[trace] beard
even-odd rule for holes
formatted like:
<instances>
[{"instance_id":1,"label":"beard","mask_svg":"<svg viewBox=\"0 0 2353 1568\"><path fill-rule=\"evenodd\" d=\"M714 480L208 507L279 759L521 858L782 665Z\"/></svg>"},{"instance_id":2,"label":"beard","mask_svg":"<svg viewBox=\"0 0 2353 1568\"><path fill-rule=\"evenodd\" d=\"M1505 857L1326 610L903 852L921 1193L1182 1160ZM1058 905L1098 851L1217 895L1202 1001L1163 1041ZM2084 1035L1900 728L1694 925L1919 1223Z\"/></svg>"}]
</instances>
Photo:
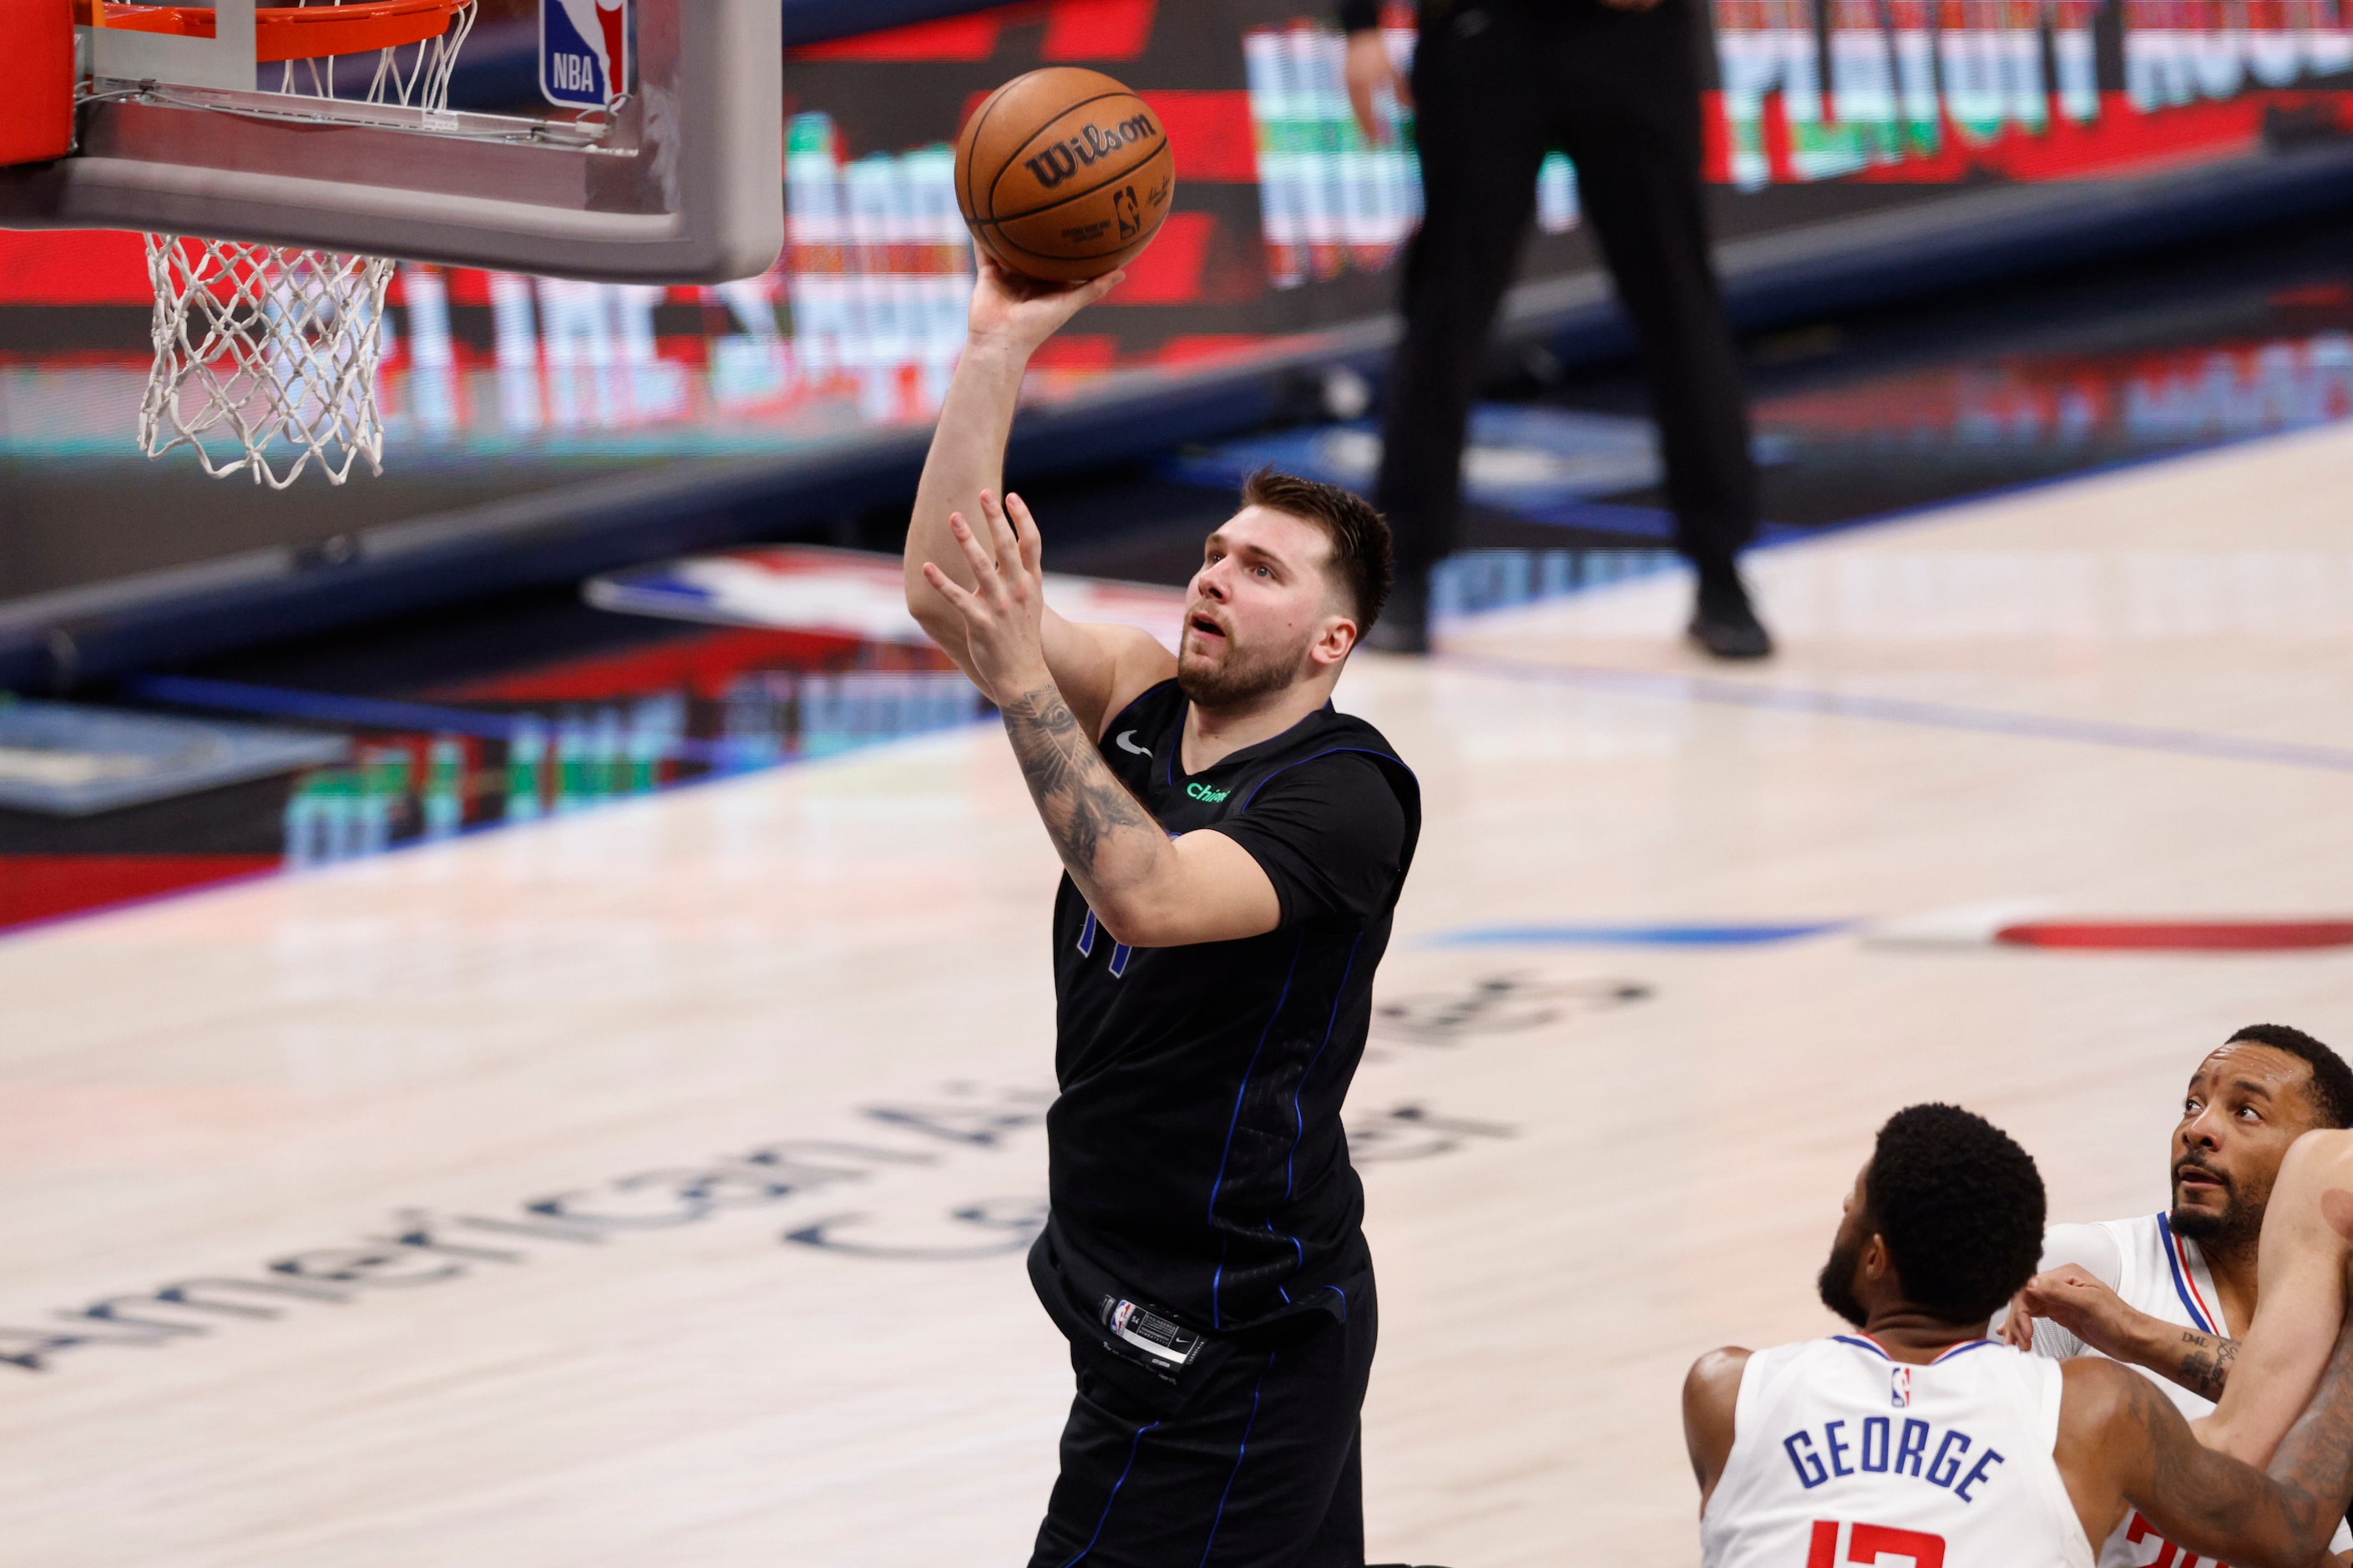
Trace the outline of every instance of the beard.
<instances>
[{"instance_id":1,"label":"beard","mask_svg":"<svg viewBox=\"0 0 2353 1568\"><path fill-rule=\"evenodd\" d=\"M1852 1284L1862 1245L1841 1237L1835 1241L1829 1258L1818 1277L1818 1292L1826 1308L1859 1329L1866 1324L1868 1314L1853 1291Z\"/></svg>"},{"instance_id":2,"label":"beard","mask_svg":"<svg viewBox=\"0 0 2353 1568\"><path fill-rule=\"evenodd\" d=\"M2264 1204L2244 1201L2234 1182L2211 1167L2193 1160L2180 1163L2197 1168L2221 1184L2227 1200L2220 1211L2183 1207L2177 1199L2169 1216L2172 1227L2179 1235L2196 1241L2210 1250L2252 1249L2260 1237Z\"/></svg>"},{"instance_id":3,"label":"beard","mask_svg":"<svg viewBox=\"0 0 2353 1568\"><path fill-rule=\"evenodd\" d=\"M1304 647L1245 650L1229 637L1222 659L1205 658L1180 652L1177 679L1181 692L1193 705L1212 710L1247 702L1285 689L1295 681Z\"/></svg>"}]
</instances>

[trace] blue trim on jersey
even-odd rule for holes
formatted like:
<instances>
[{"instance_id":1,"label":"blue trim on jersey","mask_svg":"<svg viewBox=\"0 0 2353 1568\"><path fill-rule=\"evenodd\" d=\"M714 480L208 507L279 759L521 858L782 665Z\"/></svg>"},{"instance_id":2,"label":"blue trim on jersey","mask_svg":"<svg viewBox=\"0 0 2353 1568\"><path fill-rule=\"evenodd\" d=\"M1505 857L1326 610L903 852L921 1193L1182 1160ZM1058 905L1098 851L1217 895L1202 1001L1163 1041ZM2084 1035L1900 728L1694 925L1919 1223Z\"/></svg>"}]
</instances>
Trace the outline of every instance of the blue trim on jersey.
<instances>
[{"instance_id":1,"label":"blue trim on jersey","mask_svg":"<svg viewBox=\"0 0 2353 1568\"><path fill-rule=\"evenodd\" d=\"M1138 1427L1131 1445L1131 1452L1126 1465L1112 1489L1095 1531L1085 1546L1076 1554L1062 1564L1060 1568L1072 1568L1093 1551L1100 1539L1118 1494L1132 1470L1143 1436L1162 1424L1155 1420Z\"/></svg>"},{"instance_id":2,"label":"blue trim on jersey","mask_svg":"<svg viewBox=\"0 0 2353 1568\"><path fill-rule=\"evenodd\" d=\"M1082 957L1090 956L1098 927L1098 923L1094 913L1090 907L1085 915L1076 946Z\"/></svg>"},{"instance_id":3,"label":"blue trim on jersey","mask_svg":"<svg viewBox=\"0 0 2353 1568\"><path fill-rule=\"evenodd\" d=\"M1258 793L1275 778L1297 766L1334 754L1359 754L1376 758L1398 766L1418 782L1418 775L1393 752L1379 751L1367 747L1346 746L1331 748L1284 764L1270 773L1254 784L1250 792L1235 809L1239 811L1246 809Z\"/></svg>"},{"instance_id":4,"label":"blue trim on jersey","mask_svg":"<svg viewBox=\"0 0 2353 1568\"><path fill-rule=\"evenodd\" d=\"M1303 1070L1293 1095L1294 1140L1286 1156L1286 1184L1282 1201L1288 1202L1295 1191L1295 1160L1297 1150L1303 1138L1303 1110L1302 1106L1304 1086L1327 1048L1335 1025L1338 1008L1345 997L1345 986L1353 972L1354 958L1361 944L1363 933L1360 930L1351 944L1337 987L1331 1015L1327 1018L1326 1031L1315 1053ZM1304 1268L1303 1247L1294 1234L1290 1236L1300 1268ZM1273 1230L1271 1215L1267 1223L1270 1231Z\"/></svg>"},{"instance_id":5,"label":"blue trim on jersey","mask_svg":"<svg viewBox=\"0 0 2353 1568\"><path fill-rule=\"evenodd\" d=\"M1266 1364L1253 1386L1251 1408L1238 1445L1236 1461L1216 1510L1201 1559L1202 1568L1206 1568L1226 1506L1246 1454L1248 1438L1254 1425L1264 1377L1271 1370L1277 1353L1271 1352Z\"/></svg>"},{"instance_id":6,"label":"blue trim on jersey","mask_svg":"<svg viewBox=\"0 0 2353 1568\"><path fill-rule=\"evenodd\" d=\"M1892 1363L1895 1361L1883 1347L1866 1337L1841 1334L1831 1336L1836 1342L1867 1351ZM1934 1365L1966 1352L1998 1343L1987 1338L1960 1342L1949 1347L1926 1364Z\"/></svg>"},{"instance_id":7,"label":"blue trim on jersey","mask_svg":"<svg viewBox=\"0 0 2353 1568\"><path fill-rule=\"evenodd\" d=\"M1239 1119L1250 1079L1272 1028L1287 1003L1289 986L1295 976L1296 964L1304 946L1304 932L1294 945L1294 952L1275 1008L1271 1012L1238 1086L1236 1101L1207 1209L1207 1224L1214 1229L1216 1207ZM1212 1276L1212 1328L1222 1328L1219 1300L1223 1267L1222 1257Z\"/></svg>"},{"instance_id":8,"label":"blue trim on jersey","mask_svg":"<svg viewBox=\"0 0 2353 1568\"><path fill-rule=\"evenodd\" d=\"M2175 1236L2166 1214L2160 1212L2156 1217L2171 1278L2178 1295L2196 1327L2208 1333L2220 1334L2201 1309L2186 1278Z\"/></svg>"}]
</instances>

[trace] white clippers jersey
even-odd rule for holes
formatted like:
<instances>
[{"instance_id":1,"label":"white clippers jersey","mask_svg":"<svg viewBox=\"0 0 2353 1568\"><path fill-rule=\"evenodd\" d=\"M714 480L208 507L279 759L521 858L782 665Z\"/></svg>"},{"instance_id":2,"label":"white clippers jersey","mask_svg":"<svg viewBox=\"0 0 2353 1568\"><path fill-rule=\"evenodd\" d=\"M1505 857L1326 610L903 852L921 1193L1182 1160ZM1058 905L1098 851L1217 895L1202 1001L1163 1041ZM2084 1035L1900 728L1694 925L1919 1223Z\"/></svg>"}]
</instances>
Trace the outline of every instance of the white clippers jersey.
<instances>
[{"instance_id":1,"label":"white clippers jersey","mask_svg":"<svg viewBox=\"0 0 2353 1568\"><path fill-rule=\"evenodd\" d=\"M1926 1366L1896 1363L1867 1337L1841 1336L1755 1352L1746 1367L1736 1401L1734 1447L1702 1521L1703 1568L2092 1568L2094 1555L2053 1459L2063 1384L2059 1365L1985 1340L1957 1344Z\"/></svg>"},{"instance_id":2,"label":"white clippers jersey","mask_svg":"<svg viewBox=\"0 0 2353 1568\"><path fill-rule=\"evenodd\" d=\"M2109 1284L2126 1304L2163 1321L2221 1336L2236 1336L2245 1325L2225 1325L2219 1306L2220 1299L2200 1247L2193 1241L2177 1235L2164 1214L2090 1225L2053 1226L2046 1237L2045 1269L2073 1261ZM2184 1552L2165 1541L2137 1510L2128 1510L2125 1521L2102 1545L2097 1568L2220 1568L2216 1562ZM2035 1322L2035 1353L2055 1359L2102 1354L2047 1319ZM2138 1367L2190 1421L2213 1412L2213 1403L2148 1370ZM2339 1525L2331 1551L2353 1551L2353 1532Z\"/></svg>"}]
</instances>

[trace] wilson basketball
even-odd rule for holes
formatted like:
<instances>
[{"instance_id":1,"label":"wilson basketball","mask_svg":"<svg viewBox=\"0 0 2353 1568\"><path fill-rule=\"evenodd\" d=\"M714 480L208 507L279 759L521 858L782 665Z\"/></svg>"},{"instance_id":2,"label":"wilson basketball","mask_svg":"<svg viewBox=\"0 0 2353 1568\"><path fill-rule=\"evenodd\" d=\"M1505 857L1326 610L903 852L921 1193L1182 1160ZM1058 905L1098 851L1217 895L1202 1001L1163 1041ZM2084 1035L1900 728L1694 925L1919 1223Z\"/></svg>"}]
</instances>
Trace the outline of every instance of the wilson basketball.
<instances>
[{"instance_id":1,"label":"wilson basketball","mask_svg":"<svg viewBox=\"0 0 2353 1568\"><path fill-rule=\"evenodd\" d=\"M1080 68L1050 67L1028 73L998 88L976 110L958 140L956 188L964 217L982 248L1008 268L1039 279L1067 282L1092 279L1123 266L1146 247L1170 209L1174 190L1173 157L1160 118L1139 98L1110 76Z\"/></svg>"}]
</instances>

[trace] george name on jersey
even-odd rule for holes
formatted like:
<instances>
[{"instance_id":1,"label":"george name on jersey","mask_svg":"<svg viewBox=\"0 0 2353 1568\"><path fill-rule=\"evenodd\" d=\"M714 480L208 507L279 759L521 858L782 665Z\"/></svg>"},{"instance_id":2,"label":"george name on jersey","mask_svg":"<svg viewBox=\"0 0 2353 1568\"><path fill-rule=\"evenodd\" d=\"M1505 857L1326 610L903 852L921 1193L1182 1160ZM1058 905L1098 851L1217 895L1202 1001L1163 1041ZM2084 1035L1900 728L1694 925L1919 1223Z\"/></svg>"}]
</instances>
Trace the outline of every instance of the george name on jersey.
<instances>
[{"instance_id":1,"label":"george name on jersey","mask_svg":"<svg viewBox=\"0 0 2353 1568\"><path fill-rule=\"evenodd\" d=\"M1810 1490L1838 1478L1863 1475L1904 1476L1949 1491L1966 1504L1976 1501L1973 1490L1992 1478L1995 1468L2006 1462L2002 1453L1979 1444L1958 1427L1937 1427L1924 1420L1875 1415L1855 1422L1843 1419L1831 1421L1819 1427L1801 1427L1780 1441L1801 1486Z\"/></svg>"}]
</instances>

